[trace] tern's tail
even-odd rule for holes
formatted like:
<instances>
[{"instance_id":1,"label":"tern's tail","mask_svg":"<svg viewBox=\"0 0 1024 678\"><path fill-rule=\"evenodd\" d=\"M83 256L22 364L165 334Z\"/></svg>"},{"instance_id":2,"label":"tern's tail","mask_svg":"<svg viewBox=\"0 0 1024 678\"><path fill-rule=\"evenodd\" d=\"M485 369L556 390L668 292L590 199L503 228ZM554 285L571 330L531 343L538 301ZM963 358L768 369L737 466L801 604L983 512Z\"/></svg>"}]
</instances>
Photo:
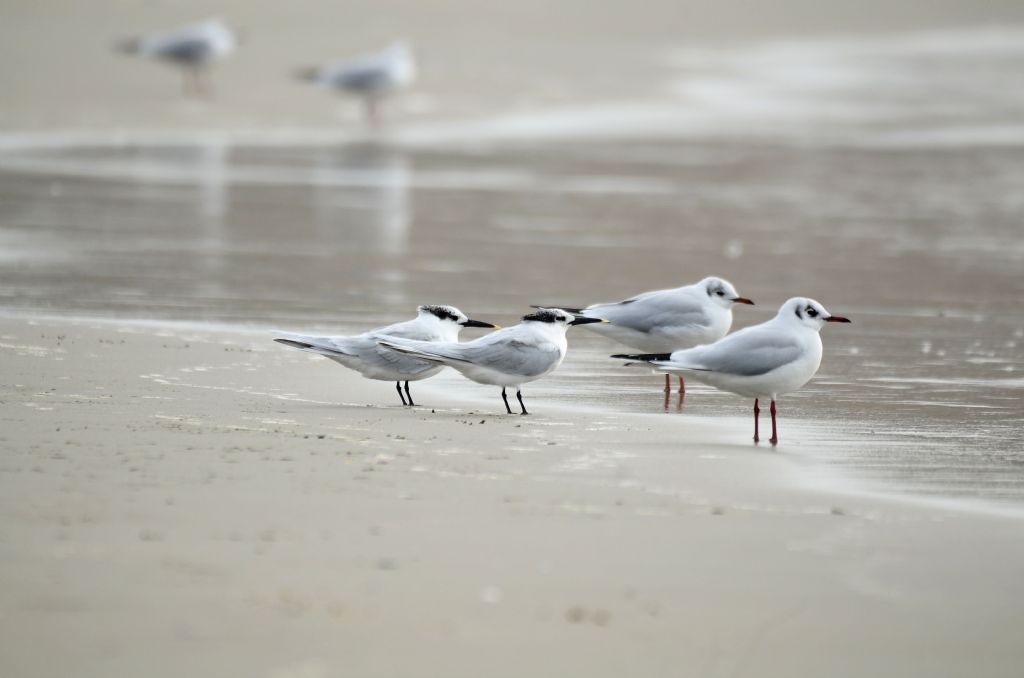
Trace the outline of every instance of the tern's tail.
<instances>
[{"instance_id":1,"label":"tern's tail","mask_svg":"<svg viewBox=\"0 0 1024 678\"><path fill-rule=\"evenodd\" d=\"M391 337L378 339L377 344L393 351L438 364L450 364L454 362L465 362L464 360L452 354L444 349L444 344L432 342L411 340L404 340Z\"/></svg>"},{"instance_id":2,"label":"tern's tail","mask_svg":"<svg viewBox=\"0 0 1024 678\"><path fill-rule=\"evenodd\" d=\"M274 341L282 344L288 346L309 352L315 353L329 357L346 356L351 355L341 350L338 346L325 344L316 338L288 332L275 332L275 336Z\"/></svg>"}]
</instances>

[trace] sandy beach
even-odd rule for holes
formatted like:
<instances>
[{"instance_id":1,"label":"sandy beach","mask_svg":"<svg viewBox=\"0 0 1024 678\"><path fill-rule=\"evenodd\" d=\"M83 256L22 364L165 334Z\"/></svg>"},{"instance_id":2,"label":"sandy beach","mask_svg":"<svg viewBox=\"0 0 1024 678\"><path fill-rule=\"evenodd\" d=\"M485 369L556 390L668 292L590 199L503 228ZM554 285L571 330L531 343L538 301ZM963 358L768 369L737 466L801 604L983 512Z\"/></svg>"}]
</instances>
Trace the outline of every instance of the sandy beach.
<instances>
[{"instance_id":1,"label":"sandy beach","mask_svg":"<svg viewBox=\"0 0 1024 678\"><path fill-rule=\"evenodd\" d=\"M1024 243L1023 6L1017 1L717 2L678 0L481 3L467 0L285 3L42 0L0 3L0 464L0 675L4 678L226 678L682 676L697 678L895 676L1016 678L1024 665L1024 539ZM825 329L822 369L806 387L780 400L780 446L751 443L750 401L690 383L686 399L663 402L660 379L608 359L624 347L574 328L562 367L523 389L531 416L507 416L496 389L472 384L450 371L412 386L419 407L400 407L393 383L368 381L328 361L272 343L270 328L338 335L406 319L419 303L454 303L474 317L509 326L532 304L582 305L693 282L710 274L726 277L758 305L737 310L733 330L767 320L788 296L811 295L853 323ZM385 107L384 125L367 129L355 104L294 80L295 69L379 47L400 36L415 46L422 77ZM115 52L115 40L198 20L216 13L245 32L239 52L214 70L210 99L182 98L178 73Z\"/></svg>"},{"instance_id":2,"label":"sandy beach","mask_svg":"<svg viewBox=\"0 0 1024 678\"><path fill-rule=\"evenodd\" d=\"M896 499L869 498L814 486L806 468L788 454L736 440L733 420L700 420L559 406L535 397L530 418L499 414L497 399L466 400L463 393L424 382L416 386L421 408L397 407L389 383L366 381L321 359L274 345L264 335L163 324L7 317L0 322L0 357L4 373L0 477L0 579L3 583L1 673L11 676L395 676L649 675L706 676L1017 675L1024 656L1017 633L1024 619L1020 519Z\"/></svg>"}]
</instances>

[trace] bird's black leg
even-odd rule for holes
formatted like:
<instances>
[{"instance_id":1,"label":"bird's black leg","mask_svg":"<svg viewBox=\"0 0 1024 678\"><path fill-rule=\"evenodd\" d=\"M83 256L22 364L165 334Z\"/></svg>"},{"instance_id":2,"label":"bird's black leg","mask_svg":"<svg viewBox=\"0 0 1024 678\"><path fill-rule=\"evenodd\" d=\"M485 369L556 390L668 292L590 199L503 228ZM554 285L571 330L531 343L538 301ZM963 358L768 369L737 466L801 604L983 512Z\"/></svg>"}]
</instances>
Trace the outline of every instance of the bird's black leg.
<instances>
[{"instance_id":1,"label":"bird's black leg","mask_svg":"<svg viewBox=\"0 0 1024 678\"><path fill-rule=\"evenodd\" d=\"M509 405L506 392L505 387L503 387L501 394L505 404L508 414L512 414L512 411Z\"/></svg>"},{"instance_id":2,"label":"bird's black leg","mask_svg":"<svg viewBox=\"0 0 1024 678\"><path fill-rule=\"evenodd\" d=\"M408 406L414 406L415 404L412 399L411 394L409 390L409 381L405 381L404 387L406 396L408 397Z\"/></svg>"},{"instance_id":3,"label":"bird's black leg","mask_svg":"<svg viewBox=\"0 0 1024 678\"><path fill-rule=\"evenodd\" d=\"M760 411L758 399L755 399L753 412L754 414L754 437L753 439L755 443L759 443L759 415Z\"/></svg>"},{"instance_id":4,"label":"bird's black leg","mask_svg":"<svg viewBox=\"0 0 1024 678\"><path fill-rule=\"evenodd\" d=\"M521 409L521 415L525 415L529 414L526 409L522 398L520 390L518 388L516 393Z\"/></svg>"},{"instance_id":5,"label":"bird's black leg","mask_svg":"<svg viewBox=\"0 0 1024 678\"><path fill-rule=\"evenodd\" d=\"M405 397L403 394L400 381L396 381L396 389L402 401L403 406L407 405Z\"/></svg>"}]
</instances>

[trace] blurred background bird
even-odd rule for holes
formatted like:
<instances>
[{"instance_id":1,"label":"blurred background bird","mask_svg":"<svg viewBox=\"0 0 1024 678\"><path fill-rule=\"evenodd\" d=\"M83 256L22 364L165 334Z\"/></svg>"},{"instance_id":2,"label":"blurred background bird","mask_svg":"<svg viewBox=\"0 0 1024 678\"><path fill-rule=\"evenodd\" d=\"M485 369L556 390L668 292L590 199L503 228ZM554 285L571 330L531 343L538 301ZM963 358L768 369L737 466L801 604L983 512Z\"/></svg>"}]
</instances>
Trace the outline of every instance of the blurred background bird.
<instances>
[{"instance_id":1,"label":"blurred background bird","mask_svg":"<svg viewBox=\"0 0 1024 678\"><path fill-rule=\"evenodd\" d=\"M183 75L182 90L185 96L208 97L212 91L206 77L207 70L215 63L231 55L239 43L239 34L220 19L211 19L182 27L165 33L125 39L116 45L121 52L159 60L173 65L181 69Z\"/></svg>"},{"instance_id":2,"label":"blurred background bird","mask_svg":"<svg viewBox=\"0 0 1024 678\"><path fill-rule=\"evenodd\" d=\"M411 85L416 78L417 70L414 54L406 43L399 41L378 52L364 54L321 67L310 67L302 69L297 73L299 78L318 85L333 88L342 93L361 99L368 123L375 126L381 123L381 102L389 96Z\"/></svg>"}]
</instances>

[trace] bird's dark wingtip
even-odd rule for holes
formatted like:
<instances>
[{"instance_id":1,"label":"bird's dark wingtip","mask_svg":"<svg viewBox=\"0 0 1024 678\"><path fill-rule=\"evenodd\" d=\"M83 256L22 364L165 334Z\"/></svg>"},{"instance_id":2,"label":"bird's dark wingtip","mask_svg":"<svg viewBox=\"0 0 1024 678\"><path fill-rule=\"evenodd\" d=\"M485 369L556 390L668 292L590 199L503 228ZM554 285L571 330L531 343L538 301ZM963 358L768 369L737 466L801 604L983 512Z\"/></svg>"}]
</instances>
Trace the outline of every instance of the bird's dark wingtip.
<instances>
[{"instance_id":1,"label":"bird's dark wingtip","mask_svg":"<svg viewBox=\"0 0 1024 678\"><path fill-rule=\"evenodd\" d=\"M285 345L301 349L313 348L313 345L288 339L280 338L275 338L274 341Z\"/></svg>"},{"instance_id":2,"label":"bird's dark wingtip","mask_svg":"<svg viewBox=\"0 0 1024 678\"><path fill-rule=\"evenodd\" d=\"M655 354L615 354L611 356L612 358L619 359L648 362L656 360L669 360L671 357L671 353L661 353Z\"/></svg>"}]
</instances>

